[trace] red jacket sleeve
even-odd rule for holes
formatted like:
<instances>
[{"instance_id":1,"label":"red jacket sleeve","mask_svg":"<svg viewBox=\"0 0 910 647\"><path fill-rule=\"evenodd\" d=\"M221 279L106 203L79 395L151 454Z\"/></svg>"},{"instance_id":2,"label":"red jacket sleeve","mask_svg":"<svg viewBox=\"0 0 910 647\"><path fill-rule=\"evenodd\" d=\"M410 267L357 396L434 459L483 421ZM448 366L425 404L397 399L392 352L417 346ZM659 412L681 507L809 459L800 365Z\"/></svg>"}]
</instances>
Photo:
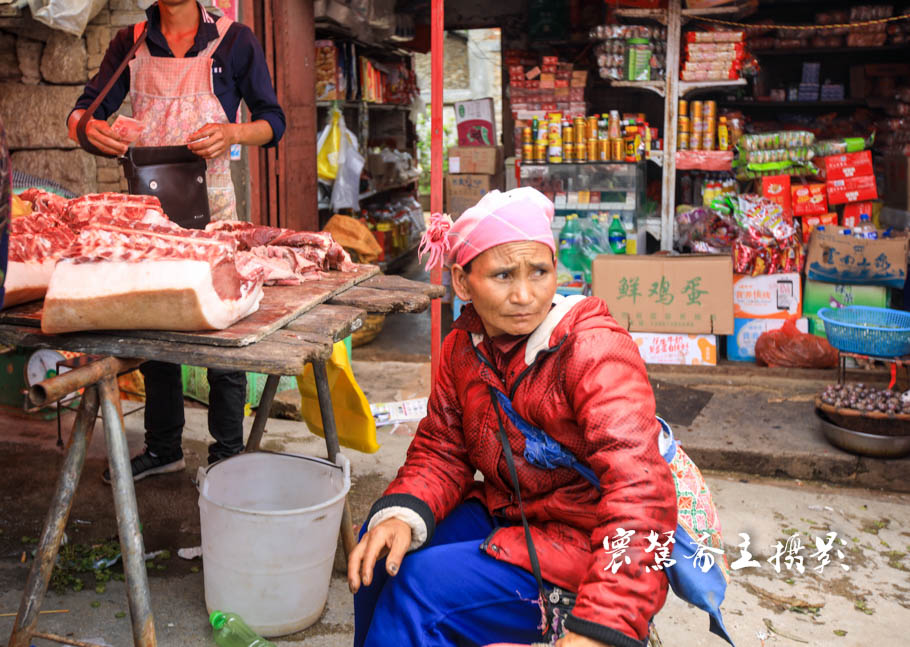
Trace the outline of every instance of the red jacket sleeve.
<instances>
[{"instance_id":1,"label":"red jacket sleeve","mask_svg":"<svg viewBox=\"0 0 910 647\"><path fill-rule=\"evenodd\" d=\"M469 486L473 483L475 470L470 464L466 450L462 421L462 409L448 359L453 351L455 337L464 331L448 335L443 347L442 360L428 402L427 415L420 423L403 465L380 499L375 503L369 517L386 508L400 505L409 508L420 514L427 527L427 542L432 536L436 521L442 520L462 501Z\"/></svg>"},{"instance_id":2,"label":"red jacket sleeve","mask_svg":"<svg viewBox=\"0 0 910 647\"><path fill-rule=\"evenodd\" d=\"M668 588L667 578L662 572L646 571L644 566L654 563L654 554L645 552L649 531L664 533L676 529L677 508L675 490L671 473L658 448L659 424L656 420L654 396L644 366L634 342L624 330L599 328L576 333L567 359L564 374L566 392L580 428L584 432L588 454L583 458L600 478L602 498L597 508L598 524L591 537L593 558L579 591L576 604L566 623L567 629L611 645L638 644L648 636L648 622L664 604ZM604 547L605 536L611 548L620 528L634 533L615 573L611 567L611 555Z\"/></svg>"}]
</instances>

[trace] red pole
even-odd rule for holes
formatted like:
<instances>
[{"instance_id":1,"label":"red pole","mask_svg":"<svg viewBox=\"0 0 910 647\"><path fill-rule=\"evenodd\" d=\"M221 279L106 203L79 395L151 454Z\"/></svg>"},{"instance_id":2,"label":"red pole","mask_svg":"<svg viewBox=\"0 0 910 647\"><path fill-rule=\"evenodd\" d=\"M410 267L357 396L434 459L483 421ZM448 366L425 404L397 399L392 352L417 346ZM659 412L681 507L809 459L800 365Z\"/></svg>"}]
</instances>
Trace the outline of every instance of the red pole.
<instances>
[{"instance_id":1,"label":"red pole","mask_svg":"<svg viewBox=\"0 0 910 647\"><path fill-rule=\"evenodd\" d=\"M444 51L444 0L432 0L431 13L431 213L443 212L443 115ZM431 377L434 382L440 360L442 340L441 335L441 303L439 299L433 299L431 306ZM431 272L431 283L438 285L442 282L442 268L436 267Z\"/></svg>"}]
</instances>

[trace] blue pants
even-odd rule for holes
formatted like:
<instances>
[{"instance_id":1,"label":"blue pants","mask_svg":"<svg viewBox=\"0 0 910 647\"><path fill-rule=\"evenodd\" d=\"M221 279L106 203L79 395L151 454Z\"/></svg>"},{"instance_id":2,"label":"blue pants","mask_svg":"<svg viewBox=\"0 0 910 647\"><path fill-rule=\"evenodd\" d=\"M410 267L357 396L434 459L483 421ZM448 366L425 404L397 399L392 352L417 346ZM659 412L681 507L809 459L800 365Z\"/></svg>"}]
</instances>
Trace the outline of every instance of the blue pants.
<instances>
[{"instance_id":1,"label":"blue pants","mask_svg":"<svg viewBox=\"0 0 910 647\"><path fill-rule=\"evenodd\" d=\"M531 643L541 639L537 584L532 574L518 567L496 560L480 550L480 545L496 526L484 506L474 500L460 505L438 525L430 542L419 550L406 555L396 576L387 575L384 559L377 561L371 585L360 589L354 597L355 615L355 632L354 647L433 647L489 644L499 642Z\"/></svg>"}]
</instances>

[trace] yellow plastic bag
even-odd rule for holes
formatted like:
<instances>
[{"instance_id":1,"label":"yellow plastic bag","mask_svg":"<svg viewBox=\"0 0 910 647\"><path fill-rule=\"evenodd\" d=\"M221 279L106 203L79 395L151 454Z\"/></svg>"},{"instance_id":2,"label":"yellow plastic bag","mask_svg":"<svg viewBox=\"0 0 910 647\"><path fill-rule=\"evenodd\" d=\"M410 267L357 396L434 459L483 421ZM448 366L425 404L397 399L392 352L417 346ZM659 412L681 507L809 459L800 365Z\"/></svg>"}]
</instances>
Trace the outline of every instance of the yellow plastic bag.
<instances>
[{"instance_id":1,"label":"yellow plastic bag","mask_svg":"<svg viewBox=\"0 0 910 647\"><path fill-rule=\"evenodd\" d=\"M341 112L333 108L331 116L331 123L319 137L317 159L317 171L319 179L328 182L332 182L336 179L338 172L341 147L341 139L343 130Z\"/></svg>"},{"instance_id":2,"label":"yellow plastic bag","mask_svg":"<svg viewBox=\"0 0 910 647\"><path fill-rule=\"evenodd\" d=\"M344 341L334 344L332 356L326 364L327 380L332 401L339 441L342 446L366 453L375 453L379 448L376 438L376 426L367 399L354 378ZM312 365L308 363L303 374L296 378L302 399L301 408L303 418L310 430L324 438L324 433Z\"/></svg>"}]
</instances>

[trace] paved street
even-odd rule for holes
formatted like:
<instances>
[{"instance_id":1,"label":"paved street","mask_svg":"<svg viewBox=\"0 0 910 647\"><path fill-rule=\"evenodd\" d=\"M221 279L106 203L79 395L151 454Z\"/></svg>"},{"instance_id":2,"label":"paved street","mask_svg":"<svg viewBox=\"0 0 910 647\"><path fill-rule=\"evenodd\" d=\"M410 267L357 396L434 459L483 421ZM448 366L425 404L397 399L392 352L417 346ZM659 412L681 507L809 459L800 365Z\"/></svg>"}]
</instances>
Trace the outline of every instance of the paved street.
<instances>
[{"instance_id":1,"label":"paved street","mask_svg":"<svg viewBox=\"0 0 910 647\"><path fill-rule=\"evenodd\" d=\"M899 647L907 644L906 632L910 622L910 494L827 485L821 482L771 478L711 470L706 475L718 503L730 563L739 557L740 532L750 536L749 550L761 567L733 571L724 608L726 623L739 646L808 645ZM147 551L168 549L173 556L151 571L150 578L159 644L163 647L211 646L206 620L201 562L176 558L176 549L199 545L198 499L191 479L207 446L206 409L189 405L184 445L188 461L186 472L147 479L136 486ZM21 539L39 535L59 460L54 422L29 422L7 416L0 421L6 431L0 449L0 613L15 613L29 564L20 563L21 553L34 547ZM92 584L77 593L49 594L43 608L68 612L41 616L40 628L82 639L102 638L113 647L131 645L129 619L117 616L127 610L124 584L112 580L99 595ZM104 466L104 440L98 425L67 531L70 541L88 544L109 538L117 532L109 493L98 477ZM410 439L409 427L379 429L380 451L370 456L349 451L355 477L351 495L355 523L359 523L402 461ZM372 402L425 396L429 374L428 365L387 362L355 362L355 372ZM354 614L342 571L332 578L327 607L319 623L304 632L275 641L280 646L350 646ZM725 644L707 633L707 616L670 595L656 622L665 647L698 647ZM302 431L302 423L272 419L263 448L324 456L323 440ZM792 546L797 536L802 541L805 572L788 571L783 557L779 574L769 562L777 542ZM834 553L821 574L816 573L815 538L831 532L844 539L842 560ZM130 447L137 452L142 446L141 414L126 417ZM766 442L757 447L741 439L749 451L770 456L777 450ZM0 617L0 643L5 641L12 626L12 617ZM712 411L710 403L695 419L691 428L696 429ZM810 422L796 420L792 425L810 435Z\"/></svg>"}]
</instances>

